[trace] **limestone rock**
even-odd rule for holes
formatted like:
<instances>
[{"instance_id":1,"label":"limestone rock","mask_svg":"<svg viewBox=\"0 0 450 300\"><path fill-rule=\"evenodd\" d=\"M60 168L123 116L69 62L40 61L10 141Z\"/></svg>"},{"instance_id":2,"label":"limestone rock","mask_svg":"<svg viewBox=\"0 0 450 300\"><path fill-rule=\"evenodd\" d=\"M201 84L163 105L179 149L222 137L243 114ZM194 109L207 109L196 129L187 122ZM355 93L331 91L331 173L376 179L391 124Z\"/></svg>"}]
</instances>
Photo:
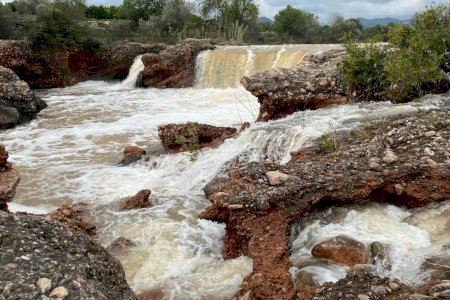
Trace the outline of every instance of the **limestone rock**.
<instances>
[{"instance_id":1,"label":"limestone rock","mask_svg":"<svg viewBox=\"0 0 450 300\"><path fill-rule=\"evenodd\" d=\"M312 250L312 254L316 257L328 259L340 264L344 264L349 266L353 266L357 264L365 264L368 259L367 255L366 248L363 244L345 236L338 236L322 242L314 246Z\"/></svg>"},{"instance_id":2,"label":"limestone rock","mask_svg":"<svg viewBox=\"0 0 450 300\"><path fill-rule=\"evenodd\" d=\"M88 300L93 299L108 299L137 300L136 296L126 282L125 273L120 263L94 240L79 232L73 232L59 222L53 221L45 221L42 217L22 214L13 215L0 211L0 238L2 245L2 251L0 251L0 288L12 283L11 292L14 296L9 295L6 299L44 299L41 288L36 285L39 279L46 278L52 282L52 287L46 292L58 297L62 297L67 294L66 299ZM1 298L4 291L0 289L0 298ZM14 267L5 267L14 265Z\"/></svg>"},{"instance_id":3,"label":"limestone rock","mask_svg":"<svg viewBox=\"0 0 450 300\"><path fill-rule=\"evenodd\" d=\"M68 292L66 288L63 286L59 286L52 290L49 296L51 297L63 299L67 296L68 296Z\"/></svg>"},{"instance_id":4,"label":"limestone rock","mask_svg":"<svg viewBox=\"0 0 450 300\"><path fill-rule=\"evenodd\" d=\"M197 56L201 51L213 49L215 45L209 40L187 39L173 46L170 46L163 50L158 54L147 54L141 57L146 69L140 73L139 85L143 87L174 88L179 88L193 86L195 79L195 64Z\"/></svg>"},{"instance_id":5,"label":"limestone rock","mask_svg":"<svg viewBox=\"0 0 450 300\"><path fill-rule=\"evenodd\" d=\"M46 103L32 92L26 82L21 80L13 71L2 66L0 66L0 129L5 128L10 128L20 123L29 121L35 117L38 112L47 107Z\"/></svg>"},{"instance_id":6,"label":"limestone rock","mask_svg":"<svg viewBox=\"0 0 450 300\"><path fill-rule=\"evenodd\" d=\"M36 283L36 285L43 294L44 294L51 288L52 282L50 279L43 277L39 279L38 279Z\"/></svg>"},{"instance_id":7,"label":"limestone rock","mask_svg":"<svg viewBox=\"0 0 450 300\"><path fill-rule=\"evenodd\" d=\"M244 77L241 82L243 86L255 96L260 104L260 109L258 121L265 121L282 118L297 111L309 109L316 109L325 107L334 104L340 104L349 102L343 82L343 78L337 69L337 65L342 59L344 55L344 50L332 50L326 52L310 55L305 58L297 68L289 69L279 69L271 70L248 77Z\"/></svg>"}]
</instances>

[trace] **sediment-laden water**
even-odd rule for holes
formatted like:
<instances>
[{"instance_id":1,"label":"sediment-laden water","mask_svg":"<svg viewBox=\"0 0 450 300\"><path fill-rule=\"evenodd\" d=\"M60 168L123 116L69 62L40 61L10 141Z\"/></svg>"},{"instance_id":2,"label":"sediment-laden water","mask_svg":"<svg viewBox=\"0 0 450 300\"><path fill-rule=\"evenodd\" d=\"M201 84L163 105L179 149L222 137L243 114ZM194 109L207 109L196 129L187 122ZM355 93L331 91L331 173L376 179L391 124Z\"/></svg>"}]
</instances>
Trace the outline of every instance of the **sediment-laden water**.
<instances>
[{"instance_id":1,"label":"sediment-laden water","mask_svg":"<svg viewBox=\"0 0 450 300\"><path fill-rule=\"evenodd\" d=\"M358 104L334 107L316 111L299 112L284 119L265 123L254 123L259 108L256 99L240 87L224 89L205 88L200 82L196 88L180 89L137 89L130 84L132 77L121 83L85 82L72 87L38 92L50 105L36 120L13 129L0 132L1 140L11 153L10 159L22 174L22 180L10 209L43 213L49 211L64 203L89 202L99 226L99 240L106 246L121 235L139 244L126 256L120 258L126 272L129 283L137 293L157 287L164 287L167 299L228 299L239 289L243 278L252 271L252 261L245 257L224 261L221 255L224 225L200 220L196 216L209 204L201 189L232 160L237 157L243 161L260 161L271 158L281 163L289 161L291 152L307 145L309 140L329 131L350 129L364 122L392 114L407 113L439 106L439 97L430 98L428 102L397 105L386 103ZM148 162L140 162L126 167L117 165L124 145L135 144L151 150L158 148L157 125L186 122L192 121L214 125L239 127L243 121L252 122L252 126L237 138L228 140L220 148L203 150L196 161L188 154L152 156ZM394 240L402 229L380 231L365 217L373 214L357 211L337 225L343 232L348 228L364 228L368 231L377 231L376 239ZM152 198L159 204L151 208L128 212L116 211L116 204L124 197L133 195L146 187L152 190ZM384 221L400 226L398 215L407 213L388 207L373 208ZM333 233L326 223L310 227L309 232L328 232L320 237ZM302 240L294 244L299 252L291 258L302 255L310 244ZM420 231L404 224L405 235L409 236ZM142 67L137 60L131 72L133 78ZM425 236L415 243L426 245ZM358 236L358 230L354 229L348 234ZM333 273L330 278L340 277Z\"/></svg>"}]
</instances>

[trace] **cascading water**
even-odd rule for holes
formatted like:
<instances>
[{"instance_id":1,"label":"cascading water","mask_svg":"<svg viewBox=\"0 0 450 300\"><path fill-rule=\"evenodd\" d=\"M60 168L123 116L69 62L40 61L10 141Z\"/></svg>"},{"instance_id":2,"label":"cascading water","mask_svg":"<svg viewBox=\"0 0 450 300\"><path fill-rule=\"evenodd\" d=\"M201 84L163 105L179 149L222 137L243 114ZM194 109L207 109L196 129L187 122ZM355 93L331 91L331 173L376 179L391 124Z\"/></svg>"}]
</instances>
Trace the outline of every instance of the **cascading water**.
<instances>
[{"instance_id":1,"label":"cascading water","mask_svg":"<svg viewBox=\"0 0 450 300\"><path fill-rule=\"evenodd\" d=\"M197 87L204 88L231 88L238 87L243 76L248 76L274 68L292 68L300 64L306 54L338 48L341 47L338 45L286 45L282 46L227 46L219 47L213 50L205 51L200 54L197 59Z\"/></svg>"},{"instance_id":2,"label":"cascading water","mask_svg":"<svg viewBox=\"0 0 450 300\"><path fill-rule=\"evenodd\" d=\"M282 163L289 161L291 152L308 144L309 139L320 136L332 127L337 130L351 129L367 119L380 118L392 114L413 112L439 106L444 98L435 96L426 102L396 105L381 102L340 106L321 110L300 112L280 120L254 124L235 139L228 140L217 149L204 149L194 162L187 153L151 157L147 163L143 161L124 167L118 165L123 147L128 144L135 144L151 150L159 145L157 137L157 125L191 121L221 126L239 126L245 121L253 122L258 110L256 98L242 89L210 89L223 81L225 87L237 83L239 75L233 76L233 82L228 80L228 75L216 71L209 73L210 82L206 76L205 62L210 59L227 72L253 72L273 66L298 61L300 51L288 56L290 45L263 56L258 55L256 50L243 47L247 51L237 54L204 52L199 60L199 85L207 88L169 89L134 89L131 78L135 79L140 59L136 59L128 78L120 84L90 81L71 87L38 92L50 105L31 123L0 133L1 141L10 151L10 159L22 174L22 180L10 209L16 211L46 212L64 203L89 202L99 226L99 239L105 246L122 235L138 244L126 255L119 257L124 267L129 284L138 293L157 287L165 288L165 299L228 299L237 293L243 278L252 271L252 260L245 257L224 261L221 255L224 225L197 219L197 214L209 205L202 192L203 186L237 156L242 161L260 161L271 158ZM158 203L154 207L135 211L119 212L115 208L121 199L148 187L153 191L152 198ZM236 63L245 62L246 68L233 70L227 59ZM223 61L211 57L224 55Z\"/></svg>"},{"instance_id":3,"label":"cascading water","mask_svg":"<svg viewBox=\"0 0 450 300\"><path fill-rule=\"evenodd\" d=\"M136 85L137 80L140 73L140 72L144 70L144 65L142 61L142 55L140 55L135 58L133 63L131 67L130 68L127 78L120 83L120 86L124 88L134 88Z\"/></svg>"}]
</instances>

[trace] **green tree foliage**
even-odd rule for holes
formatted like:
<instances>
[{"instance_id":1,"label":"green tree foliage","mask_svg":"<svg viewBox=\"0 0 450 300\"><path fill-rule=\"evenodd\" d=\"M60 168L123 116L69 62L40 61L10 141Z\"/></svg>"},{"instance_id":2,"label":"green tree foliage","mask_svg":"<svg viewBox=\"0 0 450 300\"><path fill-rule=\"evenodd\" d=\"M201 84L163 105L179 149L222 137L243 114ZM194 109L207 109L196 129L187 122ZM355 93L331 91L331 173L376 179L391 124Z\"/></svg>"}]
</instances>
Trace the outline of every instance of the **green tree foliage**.
<instances>
[{"instance_id":1,"label":"green tree foliage","mask_svg":"<svg viewBox=\"0 0 450 300\"><path fill-rule=\"evenodd\" d=\"M428 7L424 12L419 13L415 16L411 25L399 25L392 29L388 35L388 46L375 43L364 45L358 45L352 42L346 45L348 54L341 67L341 71L345 76L350 88L357 93L359 97L377 100L388 98L397 102L405 101L422 95L439 87L442 82L447 82L442 66L448 57L450 43L448 38L450 34L450 5L441 5Z\"/></svg>"},{"instance_id":2,"label":"green tree foliage","mask_svg":"<svg viewBox=\"0 0 450 300\"><path fill-rule=\"evenodd\" d=\"M90 19L106 20L107 19L114 19L118 18L119 12L119 8L116 6L110 6L106 7L101 5L102 6L94 6L94 5L86 8L86 17Z\"/></svg>"},{"instance_id":3,"label":"green tree foliage","mask_svg":"<svg viewBox=\"0 0 450 300\"><path fill-rule=\"evenodd\" d=\"M16 32L15 33L14 19L14 15L10 6L1 4L0 2L0 39L10 39L15 38Z\"/></svg>"},{"instance_id":4,"label":"green tree foliage","mask_svg":"<svg viewBox=\"0 0 450 300\"><path fill-rule=\"evenodd\" d=\"M120 9L120 16L125 19L129 19L137 23L140 20L148 20L150 16L157 15L161 15L165 2L165 0L124 0L122 5Z\"/></svg>"},{"instance_id":5,"label":"green tree foliage","mask_svg":"<svg viewBox=\"0 0 450 300\"><path fill-rule=\"evenodd\" d=\"M315 15L300 9L293 8L292 6L288 5L285 9L281 10L275 17L273 26L275 31L284 36L291 42L300 42L307 43L315 41L315 33L320 29L320 25L316 16Z\"/></svg>"},{"instance_id":6,"label":"green tree foliage","mask_svg":"<svg viewBox=\"0 0 450 300\"><path fill-rule=\"evenodd\" d=\"M183 0L167 0L167 1L162 11L161 18L161 25L163 26L163 30L169 30L169 28L173 30L181 30L185 27L186 23L190 20L193 9L192 5Z\"/></svg>"},{"instance_id":7,"label":"green tree foliage","mask_svg":"<svg viewBox=\"0 0 450 300\"><path fill-rule=\"evenodd\" d=\"M217 37L224 39L239 39L243 37L244 33L250 29L251 30L257 27L257 20L259 11L257 3L255 0L202 0L200 4L201 10L204 17L215 19L217 26Z\"/></svg>"}]
</instances>

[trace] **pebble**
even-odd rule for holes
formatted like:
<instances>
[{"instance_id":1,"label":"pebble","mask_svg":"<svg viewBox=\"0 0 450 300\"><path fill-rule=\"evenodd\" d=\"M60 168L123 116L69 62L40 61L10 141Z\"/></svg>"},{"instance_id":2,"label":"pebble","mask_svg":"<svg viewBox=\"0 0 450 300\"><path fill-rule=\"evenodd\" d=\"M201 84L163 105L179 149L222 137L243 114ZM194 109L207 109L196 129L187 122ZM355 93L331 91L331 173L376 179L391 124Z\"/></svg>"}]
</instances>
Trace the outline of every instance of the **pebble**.
<instances>
[{"instance_id":1,"label":"pebble","mask_svg":"<svg viewBox=\"0 0 450 300\"><path fill-rule=\"evenodd\" d=\"M435 161L431 159L427 159L427 163L432 167L434 168L438 167L438 165Z\"/></svg>"},{"instance_id":2,"label":"pebble","mask_svg":"<svg viewBox=\"0 0 450 300\"><path fill-rule=\"evenodd\" d=\"M436 135L436 131L429 131L425 133L426 138L427 137L431 137L435 135Z\"/></svg>"},{"instance_id":3,"label":"pebble","mask_svg":"<svg viewBox=\"0 0 450 300\"><path fill-rule=\"evenodd\" d=\"M50 279L46 278L39 278L41 279L37 280L36 285L40 290L42 293L46 293L51 287L51 285L52 281Z\"/></svg>"},{"instance_id":4,"label":"pebble","mask_svg":"<svg viewBox=\"0 0 450 300\"><path fill-rule=\"evenodd\" d=\"M389 281L388 283L389 287L392 291L396 291L400 289L400 285L397 283L393 281Z\"/></svg>"},{"instance_id":5,"label":"pebble","mask_svg":"<svg viewBox=\"0 0 450 300\"><path fill-rule=\"evenodd\" d=\"M370 297L364 294L359 294L357 297L358 300L370 300Z\"/></svg>"},{"instance_id":6,"label":"pebble","mask_svg":"<svg viewBox=\"0 0 450 300\"><path fill-rule=\"evenodd\" d=\"M372 292L374 292L376 294L383 295L387 293L386 287L383 285L377 285L379 286L375 286L371 287Z\"/></svg>"},{"instance_id":7,"label":"pebble","mask_svg":"<svg viewBox=\"0 0 450 300\"><path fill-rule=\"evenodd\" d=\"M59 286L52 290L49 296L51 297L58 298L65 298L68 294L68 292L66 288L62 286Z\"/></svg>"},{"instance_id":8,"label":"pebble","mask_svg":"<svg viewBox=\"0 0 450 300\"><path fill-rule=\"evenodd\" d=\"M434 156L435 153L430 148L426 147L424 150L425 154L426 154L430 156Z\"/></svg>"}]
</instances>

